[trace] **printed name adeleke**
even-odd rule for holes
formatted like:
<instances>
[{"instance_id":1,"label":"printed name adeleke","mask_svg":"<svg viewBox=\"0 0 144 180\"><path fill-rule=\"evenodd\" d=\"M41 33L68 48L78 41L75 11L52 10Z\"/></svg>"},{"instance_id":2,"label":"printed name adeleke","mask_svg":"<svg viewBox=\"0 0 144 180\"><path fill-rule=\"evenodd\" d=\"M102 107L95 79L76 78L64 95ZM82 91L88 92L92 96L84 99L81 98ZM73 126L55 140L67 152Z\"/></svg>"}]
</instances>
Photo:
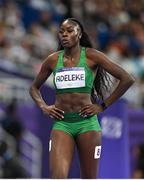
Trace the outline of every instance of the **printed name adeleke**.
<instances>
[{"instance_id":1,"label":"printed name adeleke","mask_svg":"<svg viewBox=\"0 0 144 180\"><path fill-rule=\"evenodd\" d=\"M69 75L64 75L56 76L56 82L67 81L73 81L82 80L86 80L84 78L84 74L73 74Z\"/></svg>"}]
</instances>

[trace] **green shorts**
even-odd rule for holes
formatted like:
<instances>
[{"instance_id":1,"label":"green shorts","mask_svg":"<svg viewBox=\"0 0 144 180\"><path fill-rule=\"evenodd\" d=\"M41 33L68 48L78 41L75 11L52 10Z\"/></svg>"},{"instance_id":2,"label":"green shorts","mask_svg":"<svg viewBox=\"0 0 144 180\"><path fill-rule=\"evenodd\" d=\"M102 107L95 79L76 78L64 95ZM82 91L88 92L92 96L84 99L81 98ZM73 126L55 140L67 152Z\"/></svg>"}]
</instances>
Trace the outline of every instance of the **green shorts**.
<instances>
[{"instance_id":1,"label":"green shorts","mask_svg":"<svg viewBox=\"0 0 144 180\"><path fill-rule=\"evenodd\" d=\"M70 113L65 113L64 115L64 119L61 120L55 119L53 126L53 130L60 130L65 132L69 134L74 138L75 138L80 134L90 131L94 130L95 131L101 131L101 128L96 115L89 117L83 117L79 115L79 113L72 112Z\"/></svg>"}]
</instances>

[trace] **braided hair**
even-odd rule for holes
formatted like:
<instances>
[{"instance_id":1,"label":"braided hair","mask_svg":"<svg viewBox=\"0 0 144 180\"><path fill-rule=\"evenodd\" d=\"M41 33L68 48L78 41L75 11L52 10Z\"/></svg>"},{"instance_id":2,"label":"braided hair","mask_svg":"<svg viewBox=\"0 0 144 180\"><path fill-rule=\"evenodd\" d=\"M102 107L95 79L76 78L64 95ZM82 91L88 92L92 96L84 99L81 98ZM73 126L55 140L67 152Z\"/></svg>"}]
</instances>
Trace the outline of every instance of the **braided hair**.
<instances>
[{"instance_id":1,"label":"braided hair","mask_svg":"<svg viewBox=\"0 0 144 180\"><path fill-rule=\"evenodd\" d=\"M105 92L109 92L110 88L110 84L111 80L109 75L108 74L102 67L98 66L97 67L97 72L96 76L94 80L93 86L91 94L91 99L93 103L101 103L99 102L104 101L104 94ZM92 48L92 44L87 33L84 30L83 26L77 19L73 18L68 18L67 20L71 21L79 25L80 29L81 29L81 33L82 35L80 39L80 45L84 47ZM62 45L59 40L58 50L60 50L64 49ZM64 19L63 23L65 21Z\"/></svg>"}]
</instances>

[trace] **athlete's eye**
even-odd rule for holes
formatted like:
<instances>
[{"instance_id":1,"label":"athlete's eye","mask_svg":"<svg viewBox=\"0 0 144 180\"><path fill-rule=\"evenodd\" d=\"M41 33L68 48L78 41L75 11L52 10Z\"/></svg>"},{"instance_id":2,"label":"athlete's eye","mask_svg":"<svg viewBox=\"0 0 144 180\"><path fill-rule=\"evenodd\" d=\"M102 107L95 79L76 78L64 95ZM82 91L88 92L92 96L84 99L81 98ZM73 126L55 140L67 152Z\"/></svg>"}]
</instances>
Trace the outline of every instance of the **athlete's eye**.
<instances>
[{"instance_id":1,"label":"athlete's eye","mask_svg":"<svg viewBox=\"0 0 144 180\"><path fill-rule=\"evenodd\" d=\"M73 32L73 29L69 29L68 31L69 33Z\"/></svg>"},{"instance_id":2,"label":"athlete's eye","mask_svg":"<svg viewBox=\"0 0 144 180\"><path fill-rule=\"evenodd\" d=\"M58 32L61 34L64 32L61 30Z\"/></svg>"}]
</instances>

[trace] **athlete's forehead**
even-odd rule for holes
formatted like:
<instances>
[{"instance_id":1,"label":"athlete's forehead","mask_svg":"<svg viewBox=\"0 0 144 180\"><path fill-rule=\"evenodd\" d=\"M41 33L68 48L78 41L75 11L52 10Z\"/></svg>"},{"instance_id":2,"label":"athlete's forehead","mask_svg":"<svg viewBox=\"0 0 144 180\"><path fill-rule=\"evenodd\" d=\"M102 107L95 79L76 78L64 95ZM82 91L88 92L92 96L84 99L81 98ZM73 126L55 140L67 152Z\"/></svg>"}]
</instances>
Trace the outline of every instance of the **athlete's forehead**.
<instances>
[{"instance_id":1,"label":"athlete's forehead","mask_svg":"<svg viewBox=\"0 0 144 180\"><path fill-rule=\"evenodd\" d=\"M76 28L80 29L79 25L77 23L67 19L68 20L66 20L61 24L60 28Z\"/></svg>"}]
</instances>

